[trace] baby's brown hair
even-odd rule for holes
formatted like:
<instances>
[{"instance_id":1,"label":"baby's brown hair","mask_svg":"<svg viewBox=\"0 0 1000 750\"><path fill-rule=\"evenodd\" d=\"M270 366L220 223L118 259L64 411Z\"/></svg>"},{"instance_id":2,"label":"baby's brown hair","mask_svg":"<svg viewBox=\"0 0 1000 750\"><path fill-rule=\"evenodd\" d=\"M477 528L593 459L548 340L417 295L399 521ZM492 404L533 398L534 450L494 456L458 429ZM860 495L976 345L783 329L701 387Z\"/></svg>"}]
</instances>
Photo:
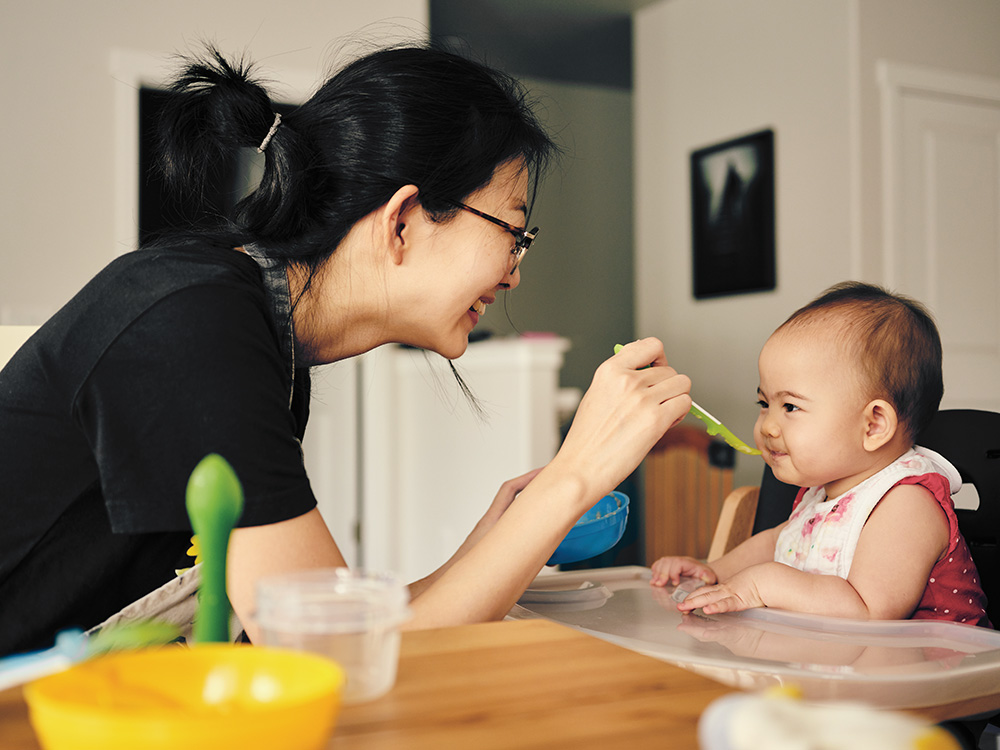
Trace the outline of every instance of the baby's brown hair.
<instances>
[{"instance_id":1,"label":"baby's brown hair","mask_svg":"<svg viewBox=\"0 0 1000 750\"><path fill-rule=\"evenodd\" d=\"M848 281L832 286L815 299L792 314L777 330L813 324L837 326L839 338L850 352L856 353L866 388L870 389L872 397L886 399L896 410L899 423L912 441L927 425L937 411L943 394L942 349L939 333L931 315L922 304L904 295L892 293L880 286L860 282Z\"/></svg>"}]
</instances>

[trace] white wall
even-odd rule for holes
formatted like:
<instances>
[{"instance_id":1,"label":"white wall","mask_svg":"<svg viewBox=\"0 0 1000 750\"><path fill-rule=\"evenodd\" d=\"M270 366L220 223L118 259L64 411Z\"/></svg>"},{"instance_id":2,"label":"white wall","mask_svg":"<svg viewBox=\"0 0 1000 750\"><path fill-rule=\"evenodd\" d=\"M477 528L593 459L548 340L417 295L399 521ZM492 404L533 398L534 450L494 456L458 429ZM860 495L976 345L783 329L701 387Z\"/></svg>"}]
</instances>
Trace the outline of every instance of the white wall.
<instances>
[{"instance_id":1,"label":"white wall","mask_svg":"<svg viewBox=\"0 0 1000 750\"><path fill-rule=\"evenodd\" d=\"M636 305L637 333L664 337L671 361L695 379L694 397L747 439L755 414L756 355L764 339L787 314L830 283L853 276L880 281L881 203L879 108L874 68L880 58L1000 78L1000 2L989 0L665 0L638 11L635 24ZM227 50L245 49L266 67L314 70L319 81L339 41L357 36L383 38L427 26L427 0L296 0L279 5L270 0L151 0L147 2L38 0L5 6L0 20L0 88L6 104L0 122L0 323L36 323L46 318L117 252L113 198L115 137L112 108L117 85L110 73L112 48L171 54L208 37ZM691 289L688 153L693 149L765 127L776 129L778 287L776 292L694 302ZM759 463L741 458L739 481L755 481Z\"/></svg>"},{"instance_id":2,"label":"white wall","mask_svg":"<svg viewBox=\"0 0 1000 750\"><path fill-rule=\"evenodd\" d=\"M882 59L1000 78L1000 3L991 0L666 0L637 12L635 27L636 92L636 283L637 333L663 337L671 362L694 379L693 397L745 439L750 439L755 415L756 357L766 337L792 311L831 284L851 277L882 282L881 116L875 66ZM688 154L694 149L767 127L775 129L776 183L777 289L773 292L695 301L691 291L691 245ZM760 460L739 456L737 484L759 480Z\"/></svg>"},{"instance_id":3,"label":"white wall","mask_svg":"<svg viewBox=\"0 0 1000 750\"><path fill-rule=\"evenodd\" d=\"M495 305L480 324L499 334L532 331L553 332L572 341L560 376L563 386L587 388L598 365L612 354L613 345L633 335L633 256L631 91L576 83L521 79L538 102L541 119L565 151L542 184L529 223L540 227L539 236L526 259L518 288L507 294L505 305Z\"/></svg>"},{"instance_id":4,"label":"white wall","mask_svg":"<svg viewBox=\"0 0 1000 750\"><path fill-rule=\"evenodd\" d=\"M328 69L340 44L360 37L374 42L426 36L428 19L427 0L367 0L363 3L338 0L172 0L72 2L61 0L7 3L0 18L0 87L5 107L0 123L3 161L0 187L0 323L41 323L107 262L126 248L116 247L114 199L115 126L112 114L117 83L111 73L112 49L121 48L163 55L184 51L208 38L226 52L246 51L267 71L269 67L314 70L317 84Z\"/></svg>"},{"instance_id":5,"label":"white wall","mask_svg":"<svg viewBox=\"0 0 1000 750\"><path fill-rule=\"evenodd\" d=\"M848 76L851 34L848 3L828 0L669 0L638 12L635 25L636 211L636 333L662 337L670 363L693 378L693 398L749 442L756 413L757 355L765 338L791 311L830 283L850 276L850 92ZM689 178L689 155L692 150L765 128L775 130L777 291L696 301L692 295ZM738 483L760 481L760 460L740 456Z\"/></svg>"}]
</instances>

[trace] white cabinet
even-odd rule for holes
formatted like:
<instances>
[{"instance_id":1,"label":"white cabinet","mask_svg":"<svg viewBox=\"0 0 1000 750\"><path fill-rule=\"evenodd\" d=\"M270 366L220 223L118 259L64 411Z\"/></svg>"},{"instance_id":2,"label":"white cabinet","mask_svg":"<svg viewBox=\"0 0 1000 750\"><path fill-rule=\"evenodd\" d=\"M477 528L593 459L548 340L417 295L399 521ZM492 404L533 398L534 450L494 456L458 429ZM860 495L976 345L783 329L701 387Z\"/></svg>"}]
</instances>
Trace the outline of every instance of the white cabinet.
<instances>
[{"instance_id":1,"label":"white cabinet","mask_svg":"<svg viewBox=\"0 0 1000 750\"><path fill-rule=\"evenodd\" d=\"M559 446L559 373L569 342L563 338L492 338L475 344L454 364L482 406L484 416L478 415L461 392L443 357L397 346L382 347L353 362L339 364L316 374L310 424L305 441L306 461L321 510L350 564L395 571L412 581L434 570L454 552L487 508L503 481L549 462Z\"/></svg>"}]
</instances>

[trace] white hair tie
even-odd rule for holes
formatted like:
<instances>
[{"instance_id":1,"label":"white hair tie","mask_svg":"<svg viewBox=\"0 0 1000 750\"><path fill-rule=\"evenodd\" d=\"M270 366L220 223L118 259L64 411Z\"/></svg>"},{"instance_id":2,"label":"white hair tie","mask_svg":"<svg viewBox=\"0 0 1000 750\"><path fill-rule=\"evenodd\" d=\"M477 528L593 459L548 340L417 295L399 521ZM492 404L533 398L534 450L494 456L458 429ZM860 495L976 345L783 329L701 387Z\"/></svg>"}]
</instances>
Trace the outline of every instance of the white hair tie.
<instances>
[{"instance_id":1,"label":"white hair tie","mask_svg":"<svg viewBox=\"0 0 1000 750\"><path fill-rule=\"evenodd\" d=\"M281 114L275 112L273 124L257 149L257 153L263 153L269 144L276 132L281 122Z\"/></svg>"}]
</instances>

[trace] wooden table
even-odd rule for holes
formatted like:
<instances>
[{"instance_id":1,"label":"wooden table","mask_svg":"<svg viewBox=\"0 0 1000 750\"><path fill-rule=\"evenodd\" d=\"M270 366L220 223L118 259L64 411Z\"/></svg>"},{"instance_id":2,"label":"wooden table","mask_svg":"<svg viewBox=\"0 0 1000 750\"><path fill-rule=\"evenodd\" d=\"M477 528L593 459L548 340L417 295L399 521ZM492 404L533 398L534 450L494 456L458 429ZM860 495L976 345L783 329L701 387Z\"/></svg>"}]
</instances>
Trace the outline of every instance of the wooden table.
<instances>
[{"instance_id":1,"label":"wooden table","mask_svg":"<svg viewBox=\"0 0 1000 750\"><path fill-rule=\"evenodd\" d=\"M697 720L707 704L733 690L699 675L619 647L547 620L528 620L491 623L404 633L398 679L390 694L373 702L343 707L329 750L380 748L419 750L423 748L475 748L479 750L525 748L605 748L609 747L697 749ZM19 689L0 692L0 746L6 750L36 750L39 746L27 719L27 709Z\"/></svg>"},{"instance_id":2,"label":"wooden table","mask_svg":"<svg viewBox=\"0 0 1000 750\"><path fill-rule=\"evenodd\" d=\"M409 633L404 638L397 686L385 699L345 708L330 746L335 750L359 748L476 748L482 750L493 748L697 748L696 733L698 716L709 703L733 689L682 669L627 650L549 621L538 620L487 624Z\"/></svg>"}]
</instances>

